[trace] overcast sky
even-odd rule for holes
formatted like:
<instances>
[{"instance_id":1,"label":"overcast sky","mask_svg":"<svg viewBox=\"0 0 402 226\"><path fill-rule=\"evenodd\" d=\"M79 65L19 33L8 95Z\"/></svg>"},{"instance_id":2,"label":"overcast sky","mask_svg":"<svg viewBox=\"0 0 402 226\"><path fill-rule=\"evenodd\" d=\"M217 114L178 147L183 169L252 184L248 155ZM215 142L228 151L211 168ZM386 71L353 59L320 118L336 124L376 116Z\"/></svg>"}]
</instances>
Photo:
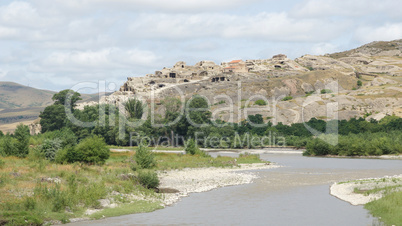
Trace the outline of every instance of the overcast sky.
<instances>
[{"instance_id":1,"label":"overcast sky","mask_svg":"<svg viewBox=\"0 0 402 226\"><path fill-rule=\"evenodd\" d=\"M306 54L323 54L351 49L372 41L402 39L402 1L398 0L226 0L40 0L15 1L0 0L0 81L11 81L38 88L56 91L73 87L80 82L95 82L101 80L121 86L127 77L147 75L164 67L170 67L176 62L182 60L190 64L203 60L211 60L217 63L234 59L262 59L271 58L274 54L284 53L290 58L296 58Z\"/></svg>"}]
</instances>

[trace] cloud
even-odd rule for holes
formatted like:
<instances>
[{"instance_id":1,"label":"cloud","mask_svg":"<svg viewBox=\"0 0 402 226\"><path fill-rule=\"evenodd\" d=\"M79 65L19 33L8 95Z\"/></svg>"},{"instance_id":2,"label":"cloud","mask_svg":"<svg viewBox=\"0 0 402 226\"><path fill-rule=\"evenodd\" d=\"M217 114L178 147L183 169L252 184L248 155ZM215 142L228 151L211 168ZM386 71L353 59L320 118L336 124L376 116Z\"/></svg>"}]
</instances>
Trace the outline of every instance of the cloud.
<instances>
[{"instance_id":1,"label":"cloud","mask_svg":"<svg viewBox=\"0 0 402 226\"><path fill-rule=\"evenodd\" d=\"M54 52L43 59L33 63L29 66L29 70L33 72L49 73L62 72L86 72L90 71L95 72L101 72L105 70L114 70L129 69L137 66L151 66L156 61L157 57L150 51L138 50L139 49L124 50L117 48L107 48L95 51L72 51Z\"/></svg>"},{"instance_id":2,"label":"cloud","mask_svg":"<svg viewBox=\"0 0 402 226\"><path fill-rule=\"evenodd\" d=\"M402 23L386 23L385 25L377 27L373 26L366 26L358 28L356 32L355 33L355 37L358 41L362 43L366 43L374 41L388 41L402 38Z\"/></svg>"},{"instance_id":3,"label":"cloud","mask_svg":"<svg viewBox=\"0 0 402 226\"><path fill-rule=\"evenodd\" d=\"M291 14L299 18L313 18L328 17L332 16L341 17L343 16L357 18L364 16L372 16L375 14L380 13L384 17L390 16L397 17L401 17L400 10L402 7L402 1L386 0L379 1L377 0L352 0L354 1L346 0L328 0L324 1L320 0L305 0L294 6L292 10L291 9Z\"/></svg>"},{"instance_id":4,"label":"cloud","mask_svg":"<svg viewBox=\"0 0 402 226\"><path fill-rule=\"evenodd\" d=\"M318 55L323 55L329 53L333 53L337 51L338 51L338 47L336 45L329 43L318 43L313 46L311 54Z\"/></svg>"},{"instance_id":5,"label":"cloud","mask_svg":"<svg viewBox=\"0 0 402 226\"><path fill-rule=\"evenodd\" d=\"M218 37L228 39L244 38L261 39L272 41L321 41L336 37L336 36L347 28L347 24L322 20L298 20L290 18L287 13L267 13L263 12L253 16L248 15L216 14L198 14L192 15L180 14L176 15L164 14L143 14L135 21L130 25L128 31L133 38L152 38L157 39L161 37L167 39L178 40L208 37Z\"/></svg>"},{"instance_id":6,"label":"cloud","mask_svg":"<svg viewBox=\"0 0 402 226\"><path fill-rule=\"evenodd\" d=\"M218 1L212 0L171 0L167 1L153 0L112 0L114 1L106 0L54 0L50 1L46 0L32 0L39 6L49 8L55 11L62 11L73 14L80 13L85 13L89 11L99 10L104 11L134 12L153 11L168 13L185 13L204 12L219 11L231 9L247 4L258 2L262 0L222 0Z\"/></svg>"}]
</instances>

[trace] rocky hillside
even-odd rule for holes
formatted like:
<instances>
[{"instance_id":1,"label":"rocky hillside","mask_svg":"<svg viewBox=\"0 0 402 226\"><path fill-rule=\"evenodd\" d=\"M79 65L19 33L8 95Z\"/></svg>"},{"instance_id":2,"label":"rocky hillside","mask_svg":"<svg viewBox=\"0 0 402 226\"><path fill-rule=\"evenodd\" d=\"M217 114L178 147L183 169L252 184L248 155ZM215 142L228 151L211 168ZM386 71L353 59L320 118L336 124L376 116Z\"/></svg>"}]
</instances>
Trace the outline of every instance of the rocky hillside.
<instances>
[{"instance_id":1,"label":"rocky hillside","mask_svg":"<svg viewBox=\"0 0 402 226\"><path fill-rule=\"evenodd\" d=\"M132 77L121 87L120 91L101 99L101 103L117 104L122 103L135 96L139 96L147 101L154 98L157 103L167 97L177 97L184 96L188 98L195 94L200 94L208 98L211 104L214 118L237 122L245 118L247 114L262 114L266 120L275 123L282 122L286 124L308 120L313 117L327 120L336 118L347 119L354 117L362 117L379 119L387 115L397 115L402 116L402 40L388 42L374 42L350 51L322 56L306 55L293 60L282 54L277 55L269 59L259 60L237 60L230 62L224 62L218 65L210 61L202 61L194 65L188 65L184 62L178 62L171 68L166 68L143 77ZM267 104L262 106L255 103L259 99L265 99ZM159 108L156 113L163 114L163 109ZM94 102L85 104L97 104Z\"/></svg>"}]
</instances>

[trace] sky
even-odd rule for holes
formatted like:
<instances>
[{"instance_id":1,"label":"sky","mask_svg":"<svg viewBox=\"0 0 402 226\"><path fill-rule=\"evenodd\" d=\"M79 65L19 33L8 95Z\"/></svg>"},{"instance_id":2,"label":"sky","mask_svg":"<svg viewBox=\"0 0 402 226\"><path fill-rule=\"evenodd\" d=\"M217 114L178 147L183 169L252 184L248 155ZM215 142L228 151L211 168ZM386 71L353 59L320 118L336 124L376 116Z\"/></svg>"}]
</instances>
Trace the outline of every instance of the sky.
<instances>
[{"instance_id":1,"label":"sky","mask_svg":"<svg viewBox=\"0 0 402 226\"><path fill-rule=\"evenodd\" d=\"M37 88L58 91L101 82L112 91L122 85L128 77L142 76L153 73L165 67L171 67L178 61L186 61L190 66L201 60L211 60L218 64L235 59L266 59L278 54L282 53L293 59L306 54L318 55L348 50L373 41L388 41L402 38L402 1L398 0L263 0L99 0L34 0L18 1L0 0L0 81L10 81Z\"/></svg>"}]
</instances>

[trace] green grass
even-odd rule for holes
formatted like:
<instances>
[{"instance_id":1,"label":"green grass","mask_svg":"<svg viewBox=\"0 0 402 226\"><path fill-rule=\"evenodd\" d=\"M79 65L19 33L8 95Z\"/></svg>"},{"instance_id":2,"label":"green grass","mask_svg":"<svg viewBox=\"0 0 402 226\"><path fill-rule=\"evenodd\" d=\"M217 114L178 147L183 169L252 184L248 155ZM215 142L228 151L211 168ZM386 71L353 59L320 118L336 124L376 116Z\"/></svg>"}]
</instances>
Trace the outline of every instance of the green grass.
<instances>
[{"instance_id":1,"label":"green grass","mask_svg":"<svg viewBox=\"0 0 402 226\"><path fill-rule=\"evenodd\" d=\"M402 225L402 191L390 193L378 200L370 202L365 205L365 208L370 211L371 214L376 217L381 217L380 221L382 221L387 225Z\"/></svg>"},{"instance_id":2,"label":"green grass","mask_svg":"<svg viewBox=\"0 0 402 226\"><path fill-rule=\"evenodd\" d=\"M230 157L226 156L219 156L215 158L209 157L204 157L197 155L169 154L171 153L156 153L157 167L158 170L167 170L189 168L217 167L238 167L238 164L263 163L269 163L260 159L258 155L247 154L241 155L237 158Z\"/></svg>"},{"instance_id":3,"label":"green grass","mask_svg":"<svg viewBox=\"0 0 402 226\"><path fill-rule=\"evenodd\" d=\"M393 185L395 186L379 187L373 189L367 190L361 190L357 188L354 189L354 192L357 193L363 194L367 196L371 194L374 194L382 192L387 193L394 191L397 189L402 187L402 185Z\"/></svg>"},{"instance_id":4,"label":"green grass","mask_svg":"<svg viewBox=\"0 0 402 226\"><path fill-rule=\"evenodd\" d=\"M99 219L105 217L112 217L125 215L138 213L142 213L151 212L158 209L162 209L163 208L160 204L160 202L149 202L140 200L133 203L125 204L118 206L120 207L112 208L108 208L93 214L90 217L93 219Z\"/></svg>"}]
</instances>

